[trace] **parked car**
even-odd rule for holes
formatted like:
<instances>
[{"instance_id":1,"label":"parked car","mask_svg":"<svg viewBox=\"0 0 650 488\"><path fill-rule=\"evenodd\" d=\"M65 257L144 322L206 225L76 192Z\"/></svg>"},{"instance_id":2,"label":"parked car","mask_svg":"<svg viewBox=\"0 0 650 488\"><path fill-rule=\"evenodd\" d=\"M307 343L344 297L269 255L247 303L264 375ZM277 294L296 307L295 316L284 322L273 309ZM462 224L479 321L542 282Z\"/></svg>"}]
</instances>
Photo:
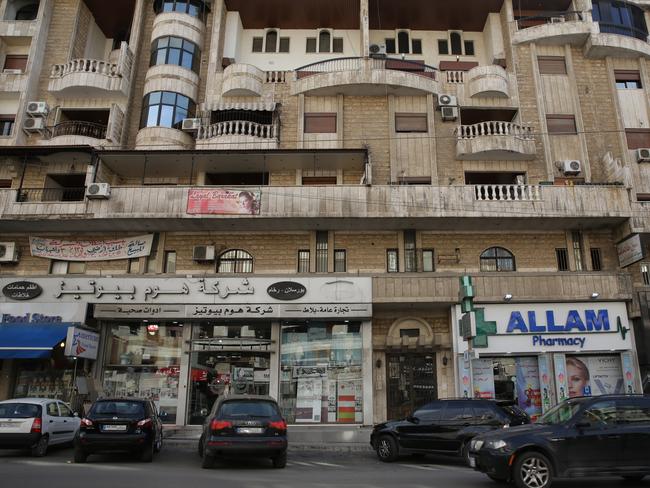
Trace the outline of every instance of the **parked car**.
<instances>
[{"instance_id":1,"label":"parked car","mask_svg":"<svg viewBox=\"0 0 650 488\"><path fill-rule=\"evenodd\" d=\"M395 461L402 454L444 454L459 455L469 462L469 441L478 434L515 425L530 423L530 417L517 407L510 405L501 405L491 400L467 399L458 400L439 400L426 404L404 419L385 422L374 426L371 436L371 444L380 460L386 462Z\"/></svg>"},{"instance_id":2,"label":"parked car","mask_svg":"<svg viewBox=\"0 0 650 488\"><path fill-rule=\"evenodd\" d=\"M198 451L202 459L202 468L213 468L218 457L266 457L271 458L274 468L284 468L287 460L287 425L281 414L276 401L268 396L244 395L219 396L203 425L203 430L199 442Z\"/></svg>"},{"instance_id":3,"label":"parked car","mask_svg":"<svg viewBox=\"0 0 650 488\"><path fill-rule=\"evenodd\" d=\"M79 463L84 463L89 455L100 452L119 451L133 452L139 455L143 462L152 462L154 453L161 451L163 440L163 427L156 408L153 402L147 399L127 398L99 399L94 402L86 416L81 421L79 432L75 439L74 462Z\"/></svg>"},{"instance_id":4,"label":"parked car","mask_svg":"<svg viewBox=\"0 0 650 488\"><path fill-rule=\"evenodd\" d=\"M80 419L66 403L55 399L35 398L20 398L0 402L0 449L29 449L32 456L42 457L46 455L48 446L72 442L80 426Z\"/></svg>"},{"instance_id":5,"label":"parked car","mask_svg":"<svg viewBox=\"0 0 650 488\"><path fill-rule=\"evenodd\" d=\"M499 482L513 481L518 488L550 488L556 477L603 476L620 476L628 480L640 480L650 472L650 396L633 395L627 396L618 395L614 396L585 397L569 399L550 410L534 424L484 434L476 437L470 445L470 465Z\"/></svg>"}]
</instances>

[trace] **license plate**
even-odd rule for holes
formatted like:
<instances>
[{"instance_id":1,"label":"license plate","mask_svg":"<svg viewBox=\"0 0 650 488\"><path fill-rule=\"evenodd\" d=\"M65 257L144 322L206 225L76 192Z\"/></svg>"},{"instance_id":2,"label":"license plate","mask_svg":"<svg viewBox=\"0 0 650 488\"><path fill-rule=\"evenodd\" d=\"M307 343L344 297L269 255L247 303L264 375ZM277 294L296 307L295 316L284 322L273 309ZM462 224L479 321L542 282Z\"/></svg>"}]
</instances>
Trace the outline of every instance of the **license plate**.
<instances>
[{"instance_id":1,"label":"license plate","mask_svg":"<svg viewBox=\"0 0 650 488\"><path fill-rule=\"evenodd\" d=\"M237 428L237 433L242 434L262 434L265 430L262 428L240 427L242 428Z\"/></svg>"},{"instance_id":2,"label":"license plate","mask_svg":"<svg viewBox=\"0 0 650 488\"><path fill-rule=\"evenodd\" d=\"M15 426L17 424L15 424L11 422L0 422L0 428L10 428Z\"/></svg>"},{"instance_id":3,"label":"license plate","mask_svg":"<svg viewBox=\"0 0 650 488\"><path fill-rule=\"evenodd\" d=\"M102 428L103 431L125 431L127 430L127 426L125 425L104 425Z\"/></svg>"},{"instance_id":4,"label":"license plate","mask_svg":"<svg viewBox=\"0 0 650 488\"><path fill-rule=\"evenodd\" d=\"M471 468L475 468L476 466L476 460L475 458L470 456L469 459L469 465Z\"/></svg>"}]
</instances>

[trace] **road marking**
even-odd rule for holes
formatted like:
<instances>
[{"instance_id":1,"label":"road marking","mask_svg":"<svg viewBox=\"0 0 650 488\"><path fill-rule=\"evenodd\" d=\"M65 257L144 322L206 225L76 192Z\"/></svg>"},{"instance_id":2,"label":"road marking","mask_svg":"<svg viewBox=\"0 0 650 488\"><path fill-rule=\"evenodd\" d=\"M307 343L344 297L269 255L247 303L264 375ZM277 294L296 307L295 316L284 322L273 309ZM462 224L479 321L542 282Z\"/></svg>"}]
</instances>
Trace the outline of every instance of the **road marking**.
<instances>
[{"instance_id":1,"label":"road marking","mask_svg":"<svg viewBox=\"0 0 650 488\"><path fill-rule=\"evenodd\" d=\"M447 465L426 464L425 466L434 468L438 469L447 470L462 471L466 472L470 469L468 468L459 466Z\"/></svg>"},{"instance_id":2,"label":"road marking","mask_svg":"<svg viewBox=\"0 0 650 488\"><path fill-rule=\"evenodd\" d=\"M314 464L329 467L335 467L340 468L344 467L344 466L337 464L330 463L324 462L313 462Z\"/></svg>"},{"instance_id":3,"label":"road marking","mask_svg":"<svg viewBox=\"0 0 650 488\"><path fill-rule=\"evenodd\" d=\"M309 463L297 461L294 461L292 462L299 465L311 467L312 465Z\"/></svg>"},{"instance_id":4,"label":"road marking","mask_svg":"<svg viewBox=\"0 0 650 488\"><path fill-rule=\"evenodd\" d=\"M121 465L99 464L92 464L86 463L82 464L74 463L64 463L48 461L24 460L20 460L15 462L19 464L24 464L32 466L50 467L57 466L73 466L77 468L83 467L101 470L112 471L130 471L137 470L137 468Z\"/></svg>"},{"instance_id":5,"label":"road marking","mask_svg":"<svg viewBox=\"0 0 650 488\"><path fill-rule=\"evenodd\" d=\"M440 470L440 468L429 466L414 465L400 464L399 466L415 469L425 470L430 471L436 471Z\"/></svg>"}]
</instances>

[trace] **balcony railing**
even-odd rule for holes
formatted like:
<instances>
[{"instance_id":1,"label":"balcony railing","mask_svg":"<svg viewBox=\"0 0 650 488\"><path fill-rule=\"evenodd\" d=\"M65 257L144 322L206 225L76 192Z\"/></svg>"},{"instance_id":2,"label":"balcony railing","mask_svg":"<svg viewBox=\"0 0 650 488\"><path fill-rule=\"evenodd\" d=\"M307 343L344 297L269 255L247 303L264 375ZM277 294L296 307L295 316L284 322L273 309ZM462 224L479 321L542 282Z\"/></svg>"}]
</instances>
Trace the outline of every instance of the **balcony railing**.
<instances>
[{"instance_id":1,"label":"balcony railing","mask_svg":"<svg viewBox=\"0 0 650 488\"><path fill-rule=\"evenodd\" d=\"M488 184L484 185L475 185L475 195L477 201L542 201L541 191L541 187L537 185L493 184Z\"/></svg>"},{"instance_id":2,"label":"balcony railing","mask_svg":"<svg viewBox=\"0 0 650 488\"><path fill-rule=\"evenodd\" d=\"M103 75L110 77L122 77L129 78L132 66L133 56L126 42L121 42L119 60L115 63L104 60L88 59L83 58L70 60L66 63L53 65L50 78L61 78L67 75L75 73L91 73Z\"/></svg>"},{"instance_id":3,"label":"balcony railing","mask_svg":"<svg viewBox=\"0 0 650 488\"><path fill-rule=\"evenodd\" d=\"M444 71L446 78L446 82L450 84L463 84L465 80L465 71L450 70L452 71Z\"/></svg>"},{"instance_id":4,"label":"balcony railing","mask_svg":"<svg viewBox=\"0 0 650 488\"><path fill-rule=\"evenodd\" d=\"M200 127L197 134L197 139L209 139L214 137L227 136L247 136L265 139L275 139L279 133L275 124L264 124L248 121L227 121L213 124L206 127Z\"/></svg>"},{"instance_id":5,"label":"balcony railing","mask_svg":"<svg viewBox=\"0 0 650 488\"><path fill-rule=\"evenodd\" d=\"M541 12L537 15L523 17L516 19L516 25L519 30L546 24L561 23L573 21L580 21L584 20L584 14L580 11L570 11L550 12Z\"/></svg>"},{"instance_id":6,"label":"balcony railing","mask_svg":"<svg viewBox=\"0 0 650 488\"><path fill-rule=\"evenodd\" d=\"M84 121L66 121L58 124L51 128L51 137L66 136L80 136L98 139L106 139L107 135L107 126L105 125Z\"/></svg>"},{"instance_id":7,"label":"balcony railing","mask_svg":"<svg viewBox=\"0 0 650 488\"><path fill-rule=\"evenodd\" d=\"M473 139L485 136L512 136L527 140L534 140L532 127L519 125L511 122L497 121L487 121L471 125L461 125L456 129L456 133L459 140L464 139Z\"/></svg>"},{"instance_id":8,"label":"balcony railing","mask_svg":"<svg viewBox=\"0 0 650 488\"><path fill-rule=\"evenodd\" d=\"M266 82L269 83L285 83L286 81L287 72L285 71L266 71Z\"/></svg>"},{"instance_id":9,"label":"balcony railing","mask_svg":"<svg viewBox=\"0 0 650 488\"><path fill-rule=\"evenodd\" d=\"M608 23L600 21L598 22L601 33L615 34L635 38L645 42L649 41L648 40L648 32L634 27L618 24Z\"/></svg>"},{"instance_id":10,"label":"balcony railing","mask_svg":"<svg viewBox=\"0 0 650 488\"><path fill-rule=\"evenodd\" d=\"M84 200L85 191L85 187L59 187L55 188L22 188L17 190L16 199L17 203L51 202L75 202Z\"/></svg>"},{"instance_id":11,"label":"balcony railing","mask_svg":"<svg viewBox=\"0 0 650 488\"><path fill-rule=\"evenodd\" d=\"M323 73L355 71L359 71L365 69L368 61L370 70L392 70L406 72L436 80L438 69L417 61L388 58L370 58L370 59L354 57L344 57L331 59L310 64L296 69L296 75L298 80L310 76Z\"/></svg>"}]
</instances>

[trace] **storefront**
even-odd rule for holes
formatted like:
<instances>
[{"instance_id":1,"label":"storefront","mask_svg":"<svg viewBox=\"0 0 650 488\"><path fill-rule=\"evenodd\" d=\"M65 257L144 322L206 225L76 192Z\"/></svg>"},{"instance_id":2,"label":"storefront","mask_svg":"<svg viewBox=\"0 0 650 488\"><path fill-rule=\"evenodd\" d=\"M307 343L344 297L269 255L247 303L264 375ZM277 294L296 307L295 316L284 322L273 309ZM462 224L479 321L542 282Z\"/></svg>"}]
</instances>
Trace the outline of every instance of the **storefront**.
<instances>
[{"instance_id":1,"label":"storefront","mask_svg":"<svg viewBox=\"0 0 650 488\"><path fill-rule=\"evenodd\" d=\"M496 327L496 333L487 336L487 347L474 347L468 352L468 343L460 335L459 321L462 315L460 307L456 307L454 325L454 347L457 357L457 392L458 396L496 399L513 401L535 418L541 415L555 404L569 397L641 392L641 386L633 334L629 322L625 303L589 303L514 304L482 305L483 315L478 317L484 324Z\"/></svg>"}]
</instances>

